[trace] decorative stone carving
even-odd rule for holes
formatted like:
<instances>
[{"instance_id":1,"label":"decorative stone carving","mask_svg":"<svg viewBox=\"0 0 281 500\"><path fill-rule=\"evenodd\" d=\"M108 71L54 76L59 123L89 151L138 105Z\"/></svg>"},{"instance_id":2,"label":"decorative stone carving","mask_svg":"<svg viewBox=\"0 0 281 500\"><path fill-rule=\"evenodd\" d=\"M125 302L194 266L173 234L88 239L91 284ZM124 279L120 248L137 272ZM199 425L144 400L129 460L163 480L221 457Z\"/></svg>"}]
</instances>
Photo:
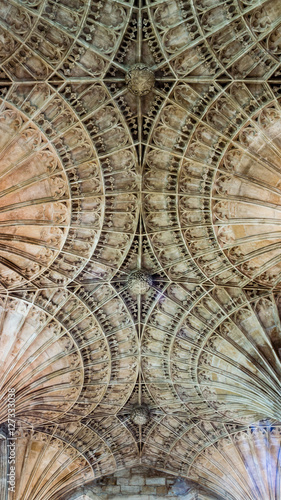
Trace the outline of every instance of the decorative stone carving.
<instances>
[{"instance_id":1,"label":"decorative stone carving","mask_svg":"<svg viewBox=\"0 0 281 500\"><path fill-rule=\"evenodd\" d=\"M278 452L280 449L280 425L257 425L252 425L251 429L237 432L230 432L231 436L223 438L202 451L195 460L189 471L189 475L209 487L213 491L225 498L249 499L254 497L259 498L269 499L272 492L278 498L280 489L276 479L280 465L280 456ZM267 469L263 467L265 456L270 465ZM210 474L210 462L215 466Z\"/></svg>"},{"instance_id":2,"label":"decorative stone carving","mask_svg":"<svg viewBox=\"0 0 281 500\"><path fill-rule=\"evenodd\" d=\"M135 405L133 409L131 411L130 417L133 423L137 425L146 425L149 420L149 409L146 405L142 404L140 405Z\"/></svg>"},{"instance_id":3,"label":"decorative stone carving","mask_svg":"<svg viewBox=\"0 0 281 500\"><path fill-rule=\"evenodd\" d=\"M138 96L143 96L149 93L153 89L155 79L153 71L148 68L145 64L139 63L133 66L128 72L125 78L126 83L130 92Z\"/></svg>"},{"instance_id":4,"label":"decorative stone carving","mask_svg":"<svg viewBox=\"0 0 281 500\"><path fill-rule=\"evenodd\" d=\"M127 283L129 290L133 293L137 295L141 295L146 293L152 285L152 277L145 270L141 269L137 270L132 271L128 277Z\"/></svg>"},{"instance_id":5,"label":"decorative stone carving","mask_svg":"<svg viewBox=\"0 0 281 500\"><path fill-rule=\"evenodd\" d=\"M84 453L79 452L74 441L72 445L65 442L59 434L61 430L55 433L54 425L47 428L34 431L19 426L15 434L17 445L15 456L14 469L10 468L10 473L15 472L15 485L14 490L10 489L8 493L8 483L6 483L6 491L13 500L21 499L25 491L29 490L30 486L29 479L31 475L33 479L33 486L27 498L31 500L43 500L47 495L51 497L55 489L57 495L61 495L64 490L69 491L76 486L91 480L95 477L90 462L86 457ZM23 476L20 472L24 468L27 473ZM58 480L57 473L58 468L60 471L60 480ZM22 453L22 449L26 449L26 453ZM53 430L53 435L49 432Z\"/></svg>"}]
</instances>

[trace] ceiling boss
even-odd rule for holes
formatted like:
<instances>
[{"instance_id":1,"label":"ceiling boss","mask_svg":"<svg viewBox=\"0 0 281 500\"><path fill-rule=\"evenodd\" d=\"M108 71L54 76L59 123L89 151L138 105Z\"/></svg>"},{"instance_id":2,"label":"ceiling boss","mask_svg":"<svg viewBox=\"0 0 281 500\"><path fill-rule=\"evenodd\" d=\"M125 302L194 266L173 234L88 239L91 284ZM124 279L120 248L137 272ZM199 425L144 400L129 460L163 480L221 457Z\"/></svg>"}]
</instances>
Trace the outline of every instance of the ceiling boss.
<instances>
[{"instance_id":1,"label":"ceiling boss","mask_svg":"<svg viewBox=\"0 0 281 500\"><path fill-rule=\"evenodd\" d=\"M153 89L155 81L155 77L153 71L148 68L145 64L141 63L137 63L130 69L125 77L125 81L127 85L129 90L134 94L140 97L145 95L149 93Z\"/></svg>"}]
</instances>

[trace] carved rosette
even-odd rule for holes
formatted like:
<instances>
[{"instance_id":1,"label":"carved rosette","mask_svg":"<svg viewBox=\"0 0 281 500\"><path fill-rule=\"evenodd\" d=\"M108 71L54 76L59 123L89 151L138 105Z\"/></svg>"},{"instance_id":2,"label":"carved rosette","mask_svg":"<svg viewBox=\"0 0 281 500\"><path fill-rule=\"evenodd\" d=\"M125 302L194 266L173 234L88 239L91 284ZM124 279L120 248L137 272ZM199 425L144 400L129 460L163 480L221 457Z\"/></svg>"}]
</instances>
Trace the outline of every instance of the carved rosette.
<instances>
[{"instance_id":1,"label":"carved rosette","mask_svg":"<svg viewBox=\"0 0 281 500\"><path fill-rule=\"evenodd\" d=\"M141 404L143 405L135 405L133 409L131 411L130 417L133 423L137 425L146 425L149 420L150 414L149 409L147 405Z\"/></svg>"},{"instance_id":2,"label":"carved rosette","mask_svg":"<svg viewBox=\"0 0 281 500\"><path fill-rule=\"evenodd\" d=\"M147 94L152 90L154 86L155 78L153 71L148 68L145 64L139 63L133 66L128 72L125 78L126 83L129 89L133 94L141 97Z\"/></svg>"},{"instance_id":3,"label":"carved rosette","mask_svg":"<svg viewBox=\"0 0 281 500\"><path fill-rule=\"evenodd\" d=\"M152 285L152 277L145 271L141 269L140 270L136 270L132 271L128 277L127 281L127 285L129 289L133 294L140 295L144 294L149 290Z\"/></svg>"}]
</instances>

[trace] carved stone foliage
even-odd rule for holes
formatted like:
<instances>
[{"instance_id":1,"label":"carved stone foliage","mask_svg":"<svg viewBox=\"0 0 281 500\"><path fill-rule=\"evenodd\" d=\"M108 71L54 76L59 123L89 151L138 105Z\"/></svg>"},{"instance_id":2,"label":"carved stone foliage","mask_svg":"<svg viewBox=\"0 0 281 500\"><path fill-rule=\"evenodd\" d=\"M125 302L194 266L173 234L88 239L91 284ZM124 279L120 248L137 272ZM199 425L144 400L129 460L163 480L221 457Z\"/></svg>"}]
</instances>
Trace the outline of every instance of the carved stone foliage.
<instances>
[{"instance_id":1,"label":"carved stone foliage","mask_svg":"<svg viewBox=\"0 0 281 500\"><path fill-rule=\"evenodd\" d=\"M152 89L154 85L154 81L155 79L153 71L143 64L140 63L133 66L126 76L125 79L129 89L132 93L136 95L141 96L148 94Z\"/></svg>"}]
</instances>

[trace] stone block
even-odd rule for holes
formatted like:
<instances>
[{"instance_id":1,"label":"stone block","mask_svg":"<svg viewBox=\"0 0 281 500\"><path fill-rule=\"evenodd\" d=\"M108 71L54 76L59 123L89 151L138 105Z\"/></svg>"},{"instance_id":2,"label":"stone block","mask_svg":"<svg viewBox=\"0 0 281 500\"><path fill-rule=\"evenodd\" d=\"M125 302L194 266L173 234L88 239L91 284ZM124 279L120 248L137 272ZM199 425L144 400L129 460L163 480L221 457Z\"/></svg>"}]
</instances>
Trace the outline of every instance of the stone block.
<instances>
[{"instance_id":1,"label":"stone block","mask_svg":"<svg viewBox=\"0 0 281 500\"><path fill-rule=\"evenodd\" d=\"M157 495L165 495L167 493L167 489L166 486L157 486L156 489Z\"/></svg>"},{"instance_id":2,"label":"stone block","mask_svg":"<svg viewBox=\"0 0 281 500\"><path fill-rule=\"evenodd\" d=\"M150 478L146 478L145 483L146 481L146 485L157 485L162 486L160 485L165 485L166 479L163 477L152 477Z\"/></svg>"},{"instance_id":3,"label":"stone block","mask_svg":"<svg viewBox=\"0 0 281 500\"><path fill-rule=\"evenodd\" d=\"M121 492L129 494L129 493L134 494L140 493L141 489L141 486L135 485L122 485L121 488Z\"/></svg>"},{"instance_id":4,"label":"stone block","mask_svg":"<svg viewBox=\"0 0 281 500\"><path fill-rule=\"evenodd\" d=\"M145 480L144 477L143 477L139 475L133 475L129 480L129 484L134 485L143 485L145 484Z\"/></svg>"},{"instance_id":5,"label":"stone block","mask_svg":"<svg viewBox=\"0 0 281 500\"><path fill-rule=\"evenodd\" d=\"M154 486L143 486L141 490L141 493L146 495L155 495L156 493L156 487Z\"/></svg>"},{"instance_id":6,"label":"stone block","mask_svg":"<svg viewBox=\"0 0 281 500\"><path fill-rule=\"evenodd\" d=\"M129 478L130 476L130 470L124 469L120 470L117 470L114 474L115 477L125 477Z\"/></svg>"},{"instance_id":7,"label":"stone block","mask_svg":"<svg viewBox=\"0 0 281 500\"><path fill-rule=\"evenodd\" d=\"M118 478L117 479L117 485L128 485L129 481L129 478L124 477L120 477Z\"/></svg>"},{"instance_id":8,"label":"stone block","mask_svg":"<svg viewBox=\"0 0 281 500\"><path fill-rule=\"evenodd\" d=\"M120 493L121 487L117 485L108 485L108 486L103 488L104 491L102 492L105 494L116 494Z\"/></svg>"}]
</instances>

